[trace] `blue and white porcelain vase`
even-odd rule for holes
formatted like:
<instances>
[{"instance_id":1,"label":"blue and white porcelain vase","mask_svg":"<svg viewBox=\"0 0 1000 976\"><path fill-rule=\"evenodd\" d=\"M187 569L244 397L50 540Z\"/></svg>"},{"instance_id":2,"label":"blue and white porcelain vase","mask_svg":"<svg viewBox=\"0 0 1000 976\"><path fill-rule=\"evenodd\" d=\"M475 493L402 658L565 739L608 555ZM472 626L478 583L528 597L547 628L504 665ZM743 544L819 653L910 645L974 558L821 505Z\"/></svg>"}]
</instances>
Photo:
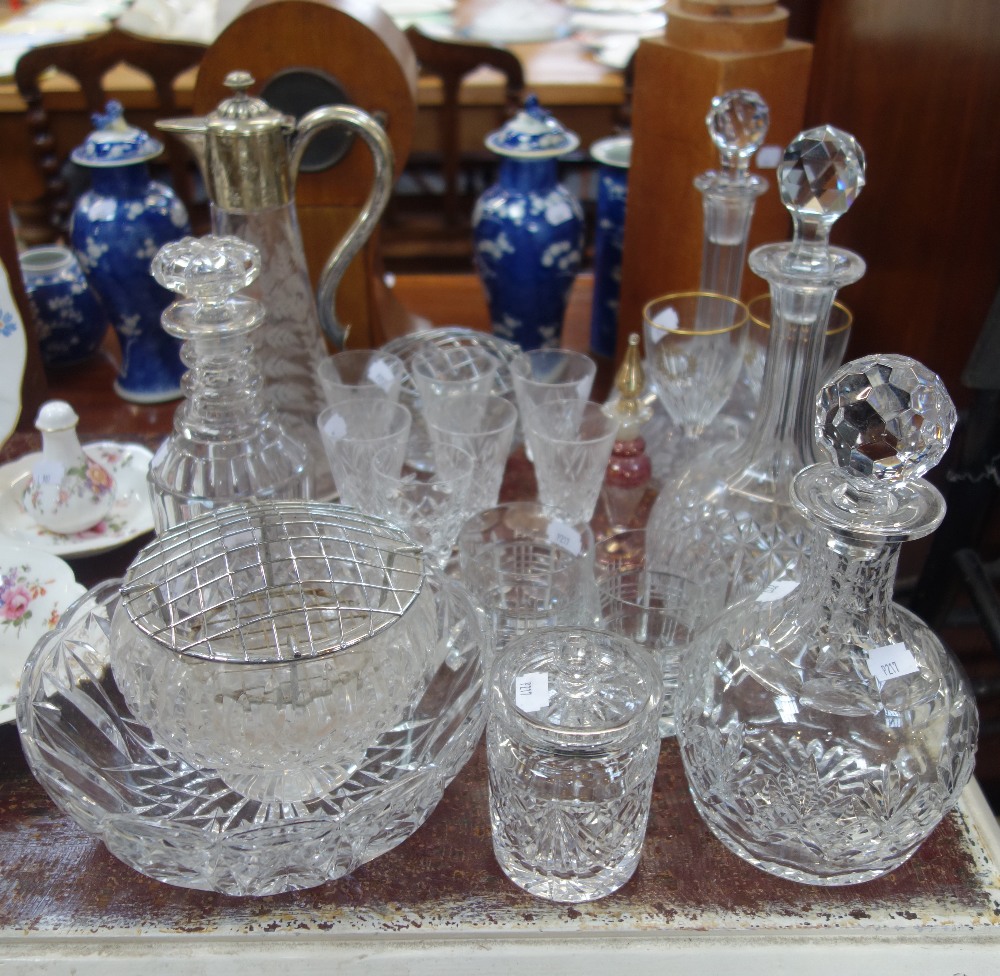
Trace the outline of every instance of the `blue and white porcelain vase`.
<instances>
[{"instance_id":1,"label":"blue and white porcelain vase","mask_svg":"<svg viewBox=\"0 0 1000 976\"><path fill-rule=\"evenodd\" d=\"M110 102L105 113L94 115L95 130L72 154L72 161L90 170L92 187L79 198L72 216L71 242L87 277L102 300L121 345L122 360L114 390L125 400L140 403L164 402L180 396L180 379L185 369L179 357L180 342L162 329L159 317L173 297L151 277L150 262L162 245L191 233L186 208L170 188L150 177L147 163L162 152L163 145L143 131L126 124L120 103Z\"/></svg>"},{"instance_id":2,"label":"blue and white porcelain vase","mask_svg":"<svg viewBox=\"0 0 1000 976\"><path fill-rule=\"evenodd\" d=\"M618 328L618 320L629 169L633 137L627 135L609 137L592 144L590 151L592 158L598 163L597 184L596 223L594 242L594 286L591 325L590 348L593 353L610 358L615 357Z\"/></svg>"},{"instance_id":3,"label":"blue and white porcelain vase","mask_svg":"<svg viewBox=\"0 0 1000 976\"><path fill-rule=\"evenodd\" d=\"M98 350L108 328L108 319L99 299L85 276L76 256L69 248L59 245L47 245L26 249L18 255L25 287L36 323L42 360L46 367L72 366L86 359Z\"/></svg>"},{"instance_id":4,"label":"blue and white porcelain vase","mask_svg":"<svg viewBox=\"0 0 1000 976\"><path fill-rule=\"evenodd\" d=\"M494 335L515 342L525 350L559 346L567 298L581 263L583 244L583 214L579 202L558 180L557 159L578 147L579 139L539 106L535 96L530 96L516 117L486 138L486 147L503 157L497 183L486 190L477 201L472 218L476 267L486 291Z\"/></svg>"}]
</instances>

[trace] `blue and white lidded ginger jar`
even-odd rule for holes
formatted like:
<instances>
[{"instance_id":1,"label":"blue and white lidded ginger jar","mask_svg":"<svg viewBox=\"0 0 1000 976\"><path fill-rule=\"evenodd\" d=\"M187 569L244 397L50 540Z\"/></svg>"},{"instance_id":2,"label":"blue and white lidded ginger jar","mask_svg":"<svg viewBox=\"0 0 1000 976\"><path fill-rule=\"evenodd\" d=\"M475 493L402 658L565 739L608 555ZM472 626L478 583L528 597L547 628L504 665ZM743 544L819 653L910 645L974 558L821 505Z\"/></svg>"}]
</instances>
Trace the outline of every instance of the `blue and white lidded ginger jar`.
<instances>
[{"instance_id":1,"label":"blue and white lidded ginger jar","mask_svg":"<svg viewBox=\"0 0 1000 976\"><path fill-rule=\"evenodd\" d=\"M486 291L494 335L515 342L525 350L559 346L567 299L582 260L584 230L583 215L579 202L558 180L557 159L577 149L580 140L539 105L535 96L529 96L517 116L485 139L486 146L503 158L497 181L478 198L472 217L476 267Z\"/></svg>"},{"instance_id":2,"label":"blue and white lidded ginger jar","mask_svg":"<svg viewBox=\"0 0 1000 976\"><path fill-rule=\"evenodd\" d=\"M186 209L171 188L149 177L148 162L162 153L163 145L142 130L126 124L120 103L110 101L105 112L94 115L95 131L72 153L71 160L90 171L92 187L79 198L72 215L71 242L87 277L102 300L121 344L122 362L114 389L125 400L141 403L156 403L178 398L184 367L179 358L180 342L162 329L159 316L173 298L150 274L150 262L162 245L191 233Z\"/></svg>"}]
</instances>

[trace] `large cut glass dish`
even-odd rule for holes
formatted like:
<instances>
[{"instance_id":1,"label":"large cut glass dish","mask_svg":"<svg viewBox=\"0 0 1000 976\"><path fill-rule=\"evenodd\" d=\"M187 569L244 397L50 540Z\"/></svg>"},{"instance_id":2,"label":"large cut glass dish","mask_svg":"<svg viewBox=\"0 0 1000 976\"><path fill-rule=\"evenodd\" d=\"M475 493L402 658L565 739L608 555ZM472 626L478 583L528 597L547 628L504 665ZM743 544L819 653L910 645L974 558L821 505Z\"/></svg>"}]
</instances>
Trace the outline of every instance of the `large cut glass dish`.
<instances>
[{"instance_id":1,"label":"large cut glass dish","mask_svg":"<svg viewBox=\"0 0 1000 976\"><path fill-rule=\"evenodd\" d=\"M470 757L485 722L482 692L491 649L465 588L426 568L420 591L430 599L432 627L415 693L393 712L393 719L332 778L321 771L316 781L324 787L299 796L289 793L280 777L269 781L277 787L268 794L266 776L249 776L226 765L210 766L175 741L165 742L127 704L115 662L112 622L123 601L121 581L110 581L92 589L66 612L58 628L37 645L24 671L18 703L18 723L29 766L54 801L83 828L99 837L114 855L145 875L176 885L240 895L265 895L317 885L342 876L402 842L427 819L450 781ZM307 765L322 766L323 754L306 753Z\"/></svg>"}]
</instances>

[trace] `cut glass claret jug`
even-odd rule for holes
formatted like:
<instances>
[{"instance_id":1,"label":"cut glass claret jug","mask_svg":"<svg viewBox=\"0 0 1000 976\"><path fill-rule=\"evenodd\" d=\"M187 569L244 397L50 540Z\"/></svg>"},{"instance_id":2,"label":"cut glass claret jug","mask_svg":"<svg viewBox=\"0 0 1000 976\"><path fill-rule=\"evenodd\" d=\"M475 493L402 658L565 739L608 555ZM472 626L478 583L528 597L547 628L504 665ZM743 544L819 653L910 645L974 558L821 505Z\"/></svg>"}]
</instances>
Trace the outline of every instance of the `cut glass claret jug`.
<instances>
[{"instance_id":1,"label":"cut glass claret jug","mask_svg":"<svg viewBox=\"0 0 1000 976\"><path fill-rule=\"evenodd\" d=\"M256 247L235 238L208 236L200 239L189 238L164 246L153 259L152 274L160 284L182 296L163 312L162 325L169 334L183 340L181 357L189 369L181 381L186 399L176 410L173 432L158 449L147 473L156 530L160 532L179 522L234 501L251 498L309 498L310 480L306 447L287 432L277 418L268 390L263 384L252 336L265 317L261 303L238 293L258 276L262 256Z\"/></svg>"},{"instance_id":2,"label":"cut glass claret jug","mask_svg":"<svg viewBox=\"0 0 1000 976\"><path fill-rule=\"evenodd\" d=\"M767 180L749 172L750 161L766 136L769 123L769 111L766 102L754 90L738 89L713 99L706 121L709 134L720 155L720 168L700 174L694 181L703 198L704 224L703 253L700 290L739 297L745 261L748 233L756 201L768 188Z\"/></svg>"},{"instance_id":3,"label":"cut glass claret jug","mask_svg":"<svg viewBox=\"0 0 1000 976\"><path fill-rule=\"evenodd\" d=\"M777 174L782 198L794 220L793 241L756 248L748 260L753 271L770 282L773 312L760 406L746 438L735 445L724 443L698 456L679 477L673 488L660 493L650 517L647 534L654 559L659 545L669 547L673 557L697 566L720 559L729 567L723 606L759 591L780 575L794 575L796 564L811 538L807 522L791 504L789 491L793 475L815 460L812 430L812 411L830 308L838 288L859 279L865 264L855 253L829 245L830 228L846 212L864 184L864 158L860 146L849 134L827 126L802 132L787 148Z\"/></svg>"},{"instance_id":4,"label":"cut glass claret jug","mask_svg":"<svg viewBox=\"0 0 1000 976\"><path fill-rule=\"evenodd\" d=\"M883 354L843 365L819 396L815 417L819 444L832 460L807 467L794 479L791 498L815 533L811 553L801 563L799 584L785 581L725 612L704 630L691 648L675 700L678 735L691 795L713 833L732 851L764 871L806 884L833 885L863 882L889 872L907 860L954 805L972 773L978 722L975 701L958 664L924 622L891 600L900 543L931 533L945 514L941 494L920 476L941 459L955 424L955 410L939 379L912 359Z\"/></svg>"},{"instance_id":5,"label":"cut glass claret jug","mask_svg":"<svg viewBox=\"0 0 1000 976\"><path fill-rule=\"evenodd\" d=\"M468 591L440 574L401 528L343 506L306 500L250 501L218 509L170 528L141 551L122 579L100 585L78 601L34 651L21 680L17 717L31 769L59 806L124 862L153 878L183 886L243 895L265 895L316 885L342 876L407 839L431 813L447 785L468 759L485 725L483 689L491 649Z\"/></svg>"}]
</instances>

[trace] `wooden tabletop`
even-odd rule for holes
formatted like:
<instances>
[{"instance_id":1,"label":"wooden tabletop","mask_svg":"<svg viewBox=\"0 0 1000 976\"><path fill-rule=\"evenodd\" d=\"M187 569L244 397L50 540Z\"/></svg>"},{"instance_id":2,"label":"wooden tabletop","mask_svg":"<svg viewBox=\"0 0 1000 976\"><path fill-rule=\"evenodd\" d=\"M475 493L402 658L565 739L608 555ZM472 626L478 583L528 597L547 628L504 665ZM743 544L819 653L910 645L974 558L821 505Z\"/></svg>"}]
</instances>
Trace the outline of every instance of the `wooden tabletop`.
<instances>
[{"instance_id":1,"label":"wooden tabletop","mask_svg":"<svg viewBox=\"0 0 1000 976\"><path fill-rule=\"evenodd\" d=\"M527 84L546 105L621 105L623 91L621 71L600 64L581 40L571 35L549 41L508 45L522 62ZM145 75L132 68L124 66L115 69L112 78L114 90L126 108L148 106L151 87ZM463 89L462 100L468 104L503 105L503 91L497 75L486 68L469 78ZM72 110L82 106L76 87L67 77L54 75L46 88L53 96L53 110ZM24 111L24 106L11 79L0 81L0 113ZM489 5L490 0L459 0L456 10L456 23L467 23L480 10ZM440 86L432 79L423 79L418 90L418 102L422 105L434 105L440 101ZM182 91L192 90L196 73L190 72L177 82Z\"/></svg>"}]
</instances>

